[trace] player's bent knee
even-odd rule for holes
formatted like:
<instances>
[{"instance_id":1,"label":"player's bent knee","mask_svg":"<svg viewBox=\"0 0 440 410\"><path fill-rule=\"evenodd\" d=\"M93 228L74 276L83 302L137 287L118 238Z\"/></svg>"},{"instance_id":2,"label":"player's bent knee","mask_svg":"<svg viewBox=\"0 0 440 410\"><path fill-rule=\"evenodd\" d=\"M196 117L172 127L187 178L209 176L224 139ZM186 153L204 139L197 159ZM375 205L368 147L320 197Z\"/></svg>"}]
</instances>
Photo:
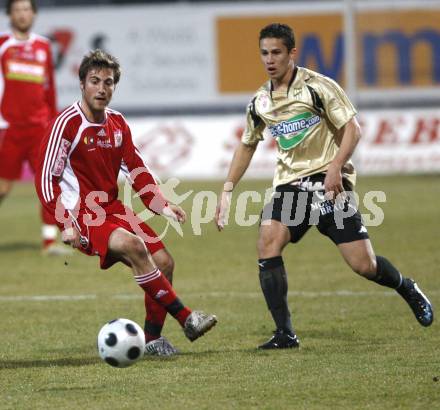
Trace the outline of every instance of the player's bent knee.
<instances>
[{"instance_id":1,"label":"player's bent knee","mask_svg":"<svg viewBox=\"0 0 440 410\"><path fill-rule=\"evenodd\" d=\"M275 256L279 256L284 248L290 240L290 234L288 228L277 221L271 221L271 225L265 225L260 227L259 236L257 244L257 251L258 249L259 258L269 258Z\"/></svg>"},{"instance_id":2,"label":"player's bent knee","mask_svg":"<svg viewBox=\"0 0 440 410\"><path fill-rule=\"evenodd\" d=\"M132 253L139 257L145 257L149 253L145 245L144 241L140 238L136 236L135 236L132 241L131 247L132 249Z\"/></svg>"},{"instance_id":3,"label":"player's bent knee","mask_svg":"<svg viewBox=\"0 0 440 410\"><path fill-rule=\"evenodd\" d=\"M142 239L134 235L129 235L131 236L125 237L123 242L121 246L121 251L131 262L135 262L143 259L148 256L148 252Z\"/></svg>"},{"instance_id":4,"label":"player's bent knee","mask_svg":"<svg viewBox=\"0 0 440 410\"><path fill-rule=\"evenodd\" d=\"M257 243L257 247L259 258L265 258L280 254L282 247L280 243L272 237L266 237L268 236L264 237L260 237Z\"/></svg>"},{"instance_id":5,"label":"player's bent knee","mask_svg":"<svg viewBox=\"0 0 440 410\"><path fill-rule=\"evenodd\" d=\"M156 264L161 271L171 284L173 278L173 274L175 263L174 264L174 259L167 253L163 255L157 260L153 257L154 261L155 259Z\"/></svg>"},{"instance_id":6,"label":"player's bent knee","mask_svg":"<svg viewBox=\"0 0 440 410\"><path fill-rule=\"evenodd\" d=\"M174 264L174 260L170 255L160 269L161 271L170 282L174 281L173 280Z\"/></svg>"},{"instance_id":7,"label":"player's bent knee","mask_svg":"<svg viewBox=\"0 0 440 410\"><path fill-rule=\"evenodd\" d=\"M362 276L369 278L374 277L376 274L376 264L374 260L368 259L369 260L361 261L357 261L350 266L353 270L353 271Z\"/></svg>"}]
</instances>

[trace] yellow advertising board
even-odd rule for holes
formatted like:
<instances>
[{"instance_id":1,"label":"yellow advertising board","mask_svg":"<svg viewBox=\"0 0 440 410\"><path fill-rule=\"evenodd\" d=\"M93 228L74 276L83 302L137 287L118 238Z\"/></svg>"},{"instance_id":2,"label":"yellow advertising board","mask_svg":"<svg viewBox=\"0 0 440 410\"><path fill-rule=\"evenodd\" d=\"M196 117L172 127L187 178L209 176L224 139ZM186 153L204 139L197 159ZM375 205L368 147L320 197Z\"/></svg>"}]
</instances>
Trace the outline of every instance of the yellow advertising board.
<instances>
[{"instance_id":1,"label":"yellow advertising board","mask_svg":"<svg viewBox=\"0 0 440 410\"><path fill-rule=\"evenodd\" d=\"M398 10L364 11L356 15L357 84L359 89L381 88L387 89L440 86L440 10L432 10ZM344 86L344 42L343 15L337 12L317 14L290 14L286 15L217 17L216 24L218 56L218 88L220 93L247 93L253 91L267 79L259 59L258 38L260 29L269 23L278 22L290 25L295 32L298 65L305 66L329 76Z\"/></svg>"}]
</instances>

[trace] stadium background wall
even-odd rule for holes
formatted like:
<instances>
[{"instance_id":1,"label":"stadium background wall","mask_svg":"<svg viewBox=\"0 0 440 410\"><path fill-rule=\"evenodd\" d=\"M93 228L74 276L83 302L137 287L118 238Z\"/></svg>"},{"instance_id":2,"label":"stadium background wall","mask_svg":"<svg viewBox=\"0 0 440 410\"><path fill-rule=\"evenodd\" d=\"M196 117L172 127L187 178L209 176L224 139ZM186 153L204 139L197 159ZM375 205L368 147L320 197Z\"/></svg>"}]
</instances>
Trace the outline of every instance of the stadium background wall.
<instances>
[{"instance_id":1,"label":"stadium background wall","mask_svg":"<svg viewBox=\"0 0 440 410\"><path fill-rule=\"evenodd\" d=\"M92 48L101 47L117 55L122 63L124 74L114 101L115 108L138 113L178 112L192 108L194 112L210 110L214 113L220 109L238 112L245 106L251 94L266 79L258 59L258 32L262 25L275 21L292 24L296 34L298 49L298 63L328 75L343 85L362 107L368 106L406 104L439 104L440 98L440 2L412 1L374 2L357 1L353 10L347 13L344 2L303 2L211 4L144 5L56 8L41 8L34 30L51 38L54 44L61 106L66 106L78 96L76 69L83 54ZM346 58L348 39L354 39L354 58ZM350 17L353 21L354 33L347 33L345 22ZM349 73L356 79L354 85L346 84ZM0 26L7 27L7 16L1 15Z\"/></svg>"},{"instance_id":2,"label":"stadium background wall","mask_svg":"<svg viewBox=\"0 0 440 410\"><path fill-rule=\"evenodd\" d=\"M440 172L440 110L436 108L440 102L440 3L427 1L375 2L356 1L354 9L346 10L344 2L324 2L204 4L102 6L98 8L71 7L40 9L34 30L51 38L54 46L60 109L79 98L77 70L81 57L90 49L100 47L118 56L124 70L112 106L126 114L132 124L134 136L152 167L163 177L174 175L180 178L222 178L244 124L244 110L252 94L266 78L258 57L257 31L265 24L275 21L285 22L293 26L296 33L299 65L305 65L335 79L344 86L359 108L364 135L355 159L359 174ZM268 136L247 176L257 178L272 178L275 142ZM354 21L355 58L347 59L347 17ZM157 159L151 146L158 148L166 147L166 154ZM7 27L7 16L1 15L0 26ZM355 79L354 88L347 80L350 76Z\"/></svg>"}]
</instances>

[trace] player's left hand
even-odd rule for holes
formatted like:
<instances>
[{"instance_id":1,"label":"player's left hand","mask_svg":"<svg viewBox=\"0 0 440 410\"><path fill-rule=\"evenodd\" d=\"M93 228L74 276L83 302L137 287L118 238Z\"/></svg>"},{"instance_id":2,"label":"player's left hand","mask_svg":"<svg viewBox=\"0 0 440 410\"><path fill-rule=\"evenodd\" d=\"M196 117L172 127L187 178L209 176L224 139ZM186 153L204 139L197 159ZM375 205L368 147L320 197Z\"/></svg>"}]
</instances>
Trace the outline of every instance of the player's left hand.
<instances>
[{"instance_id":1,"label":"player's left hand","mask_svg":"<svg viewBox=\"0 0 440 410\"><path fill-rule=\"evenodd\" d=\"M80 242L80 235L77 230L76 231L73 227L69 227L61 232L61 239L64 244L69 245L76 249L79 249L81 245Z\"/></svg>"},{"instance_id":2,"label":"player's left hand","mask_svg":"<svg viewBox=\"0 0 440 410\"><path fill-rule=\"evenodd\" d=\"M232 191L223 191L220 196L220 199L216 209L215 217L215 221L218 231L222 231L227 223L228 221L231 203Z\"/></svg>"},{"instance_id":3,"label":"player's left hand","mask_svg":"<svg viewBox=\"0 0 440 410\"><path fill-rule=\"evenodd\" d=\"M344 189L342 181L342 174L340 168L331 164L328 169L326 175L324 182L325 192L325 199L330 200L334 202L337 197L344 192Z\"/></svg>"},{"instance_id":4,"label":"player's left hand","mask_svg":"<svg viewBox=\"0 0 440 410\"><path fill-rule=\"evenodd\" d=\"M186 214L184 210L179 206L174 204L168 204L167 206L163 208L162 213L163 216L170 218L180 223L184 223L186 220Z\"/></svg>"}]
</instances>

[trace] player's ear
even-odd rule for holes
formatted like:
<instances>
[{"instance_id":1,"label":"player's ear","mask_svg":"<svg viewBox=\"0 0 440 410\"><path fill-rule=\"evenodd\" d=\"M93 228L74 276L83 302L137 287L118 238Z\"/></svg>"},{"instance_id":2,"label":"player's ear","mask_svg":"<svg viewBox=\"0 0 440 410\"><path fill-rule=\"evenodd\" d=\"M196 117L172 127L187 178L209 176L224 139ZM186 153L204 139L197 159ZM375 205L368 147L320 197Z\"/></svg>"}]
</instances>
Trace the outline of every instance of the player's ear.
<instances>
[{"instance_id":1,"label":"player's ear","mask_svg":"<svg viewBox=\"0 0 440 410\"><path fill-rule=\"evenodd\" d=\"M297 49L295 47L291 49L289 55L290 53L290 57L293 59L295 58Z\"/></svg>"},{"instance_id":2,"label":"player's ear","mask_svg":"<svg viewBox=\"0 0 440 410\"><path fill-rule=\"evenodd\" d=\"M80 81L80 90L83 91L84 91L84 82L82 81Z\"/></svg>"}]
</instances>

